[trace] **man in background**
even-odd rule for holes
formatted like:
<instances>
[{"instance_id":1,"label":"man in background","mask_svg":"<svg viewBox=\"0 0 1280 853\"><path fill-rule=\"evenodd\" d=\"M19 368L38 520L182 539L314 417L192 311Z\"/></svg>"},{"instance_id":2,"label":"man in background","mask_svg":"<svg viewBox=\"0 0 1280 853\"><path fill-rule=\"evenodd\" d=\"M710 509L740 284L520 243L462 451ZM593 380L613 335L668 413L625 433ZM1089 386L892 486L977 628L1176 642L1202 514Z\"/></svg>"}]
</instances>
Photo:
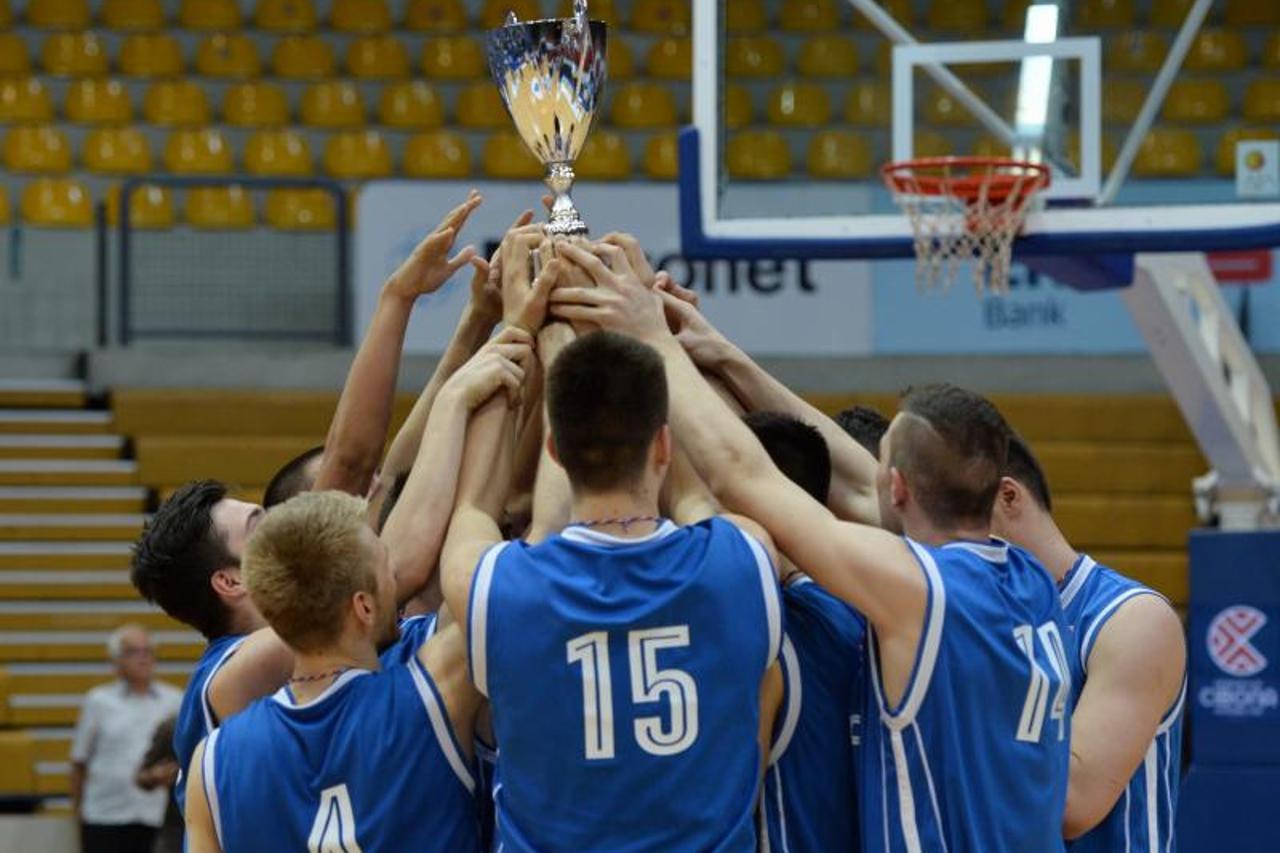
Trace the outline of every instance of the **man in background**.
<instances>
[{"instance_id":1,"label":"man in background","mask_svg":"<svg viewBox=\"0 0 1280 853\"><path fill-rule=\"evenodd\" d=\"M135 773L151 742L152 734L160 722L177 712L182 694L176 687L154 680L155 651L147 631L139 625L125 625L115 630L108 639L107 650L119 678L89 691L83 703L71 751L71 795L73 810L81 825L81 850L86 853L150 853L157 828L162 824L169 791L162 788L146 792L136 784Z\"/></svg>"}]
</instances>

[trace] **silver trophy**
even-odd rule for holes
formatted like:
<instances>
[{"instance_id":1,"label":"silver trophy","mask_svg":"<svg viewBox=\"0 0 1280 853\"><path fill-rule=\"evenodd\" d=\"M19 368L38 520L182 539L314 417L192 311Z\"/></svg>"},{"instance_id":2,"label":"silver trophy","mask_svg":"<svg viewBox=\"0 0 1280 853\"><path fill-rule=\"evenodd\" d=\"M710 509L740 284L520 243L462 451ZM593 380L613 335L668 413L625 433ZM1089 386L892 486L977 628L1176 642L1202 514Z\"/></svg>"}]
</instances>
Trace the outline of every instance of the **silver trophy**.
<instances>
[{"instance_id":1,"label":"silver trophy","mask_svg":"<svg viewBox=\"0 0 1280 853\"><path fill-rule=\"evenodd\" d=\"M569 195L575 176L573 164L582 149L599 106L606 75L607 24L587 19L587 0L575 0L573 18L520 22L509 12L506 25L489 33L487 49L490 72L521 138L547 170L545 183L554 196L546 232L551 235L583 235L588 231Z\"/></svg>"}]
</instances>

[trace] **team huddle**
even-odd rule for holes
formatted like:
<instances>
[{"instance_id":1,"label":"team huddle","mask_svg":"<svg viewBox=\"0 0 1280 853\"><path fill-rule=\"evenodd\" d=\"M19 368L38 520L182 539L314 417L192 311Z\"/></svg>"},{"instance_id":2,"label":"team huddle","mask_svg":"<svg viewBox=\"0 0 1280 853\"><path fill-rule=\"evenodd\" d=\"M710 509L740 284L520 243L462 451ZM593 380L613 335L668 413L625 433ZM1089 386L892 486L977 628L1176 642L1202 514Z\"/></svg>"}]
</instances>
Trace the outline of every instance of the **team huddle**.
<instances>
[{"instance_id":1,"label":"team huddle","mask_svg":"<svg viewBox=\"0 0 1280 853\"><path fill-rule=\"evenodd\" d=\"M947 384L908 390L892 422L865 408L828 417L768 374L701 316L696 297L653 268L631 236L550 241L526 210L488 260L453 245L480 198L474 193L433 230L385 284L323 445L284 466L257 507L210 480L182 487L153 515L136 548L132 577L141 594L209 639L185 694L174 737L189 851L211 851L933 851L1172 850L1186 656L1179 619L1162 596L1074 551L1053 521L1049 483L1031 450L984 397ZM385 447L403 338L414 302L471 265L471 297L444 355L389 447Z\"/></svg>"}]
</instances>

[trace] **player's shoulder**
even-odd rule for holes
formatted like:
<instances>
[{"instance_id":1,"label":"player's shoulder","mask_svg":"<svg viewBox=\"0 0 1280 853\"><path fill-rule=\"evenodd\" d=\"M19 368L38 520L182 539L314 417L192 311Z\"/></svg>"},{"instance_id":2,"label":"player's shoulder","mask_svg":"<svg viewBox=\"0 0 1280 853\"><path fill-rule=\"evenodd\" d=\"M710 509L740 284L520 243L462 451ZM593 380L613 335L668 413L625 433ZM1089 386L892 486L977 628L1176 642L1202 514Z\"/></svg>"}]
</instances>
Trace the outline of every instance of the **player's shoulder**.
<instances>
[{"instance_id":1,"label":"player's shoulder","mask_svg":"<svg viewBox=\"0 0 1280 853\"><path fill-rule=\"evenodd\" d=\"M1163 596L1155 590L1111 567L1098 562L1087 554L1081 554L1060 584L1060 591L1063 607L1083 613L1097 612L1128 600L1148 595L1163 600Z\"/></svg>"},{"instance_id":2,"label":"player's shoulder","mask_svg":"<svg viewBox=\"0 0 1280 853\"><path fill-rule=\"evenodd\" d=\"M861 642L866 626L865 618L843 600L826 590L802 572L796 572L786 579L782 587L782 596L787 615L787 632L803 631L805 626L816 621L822 625L825 634L843 638L849 643L855 645Z\"/></svg>"}]
</instances>

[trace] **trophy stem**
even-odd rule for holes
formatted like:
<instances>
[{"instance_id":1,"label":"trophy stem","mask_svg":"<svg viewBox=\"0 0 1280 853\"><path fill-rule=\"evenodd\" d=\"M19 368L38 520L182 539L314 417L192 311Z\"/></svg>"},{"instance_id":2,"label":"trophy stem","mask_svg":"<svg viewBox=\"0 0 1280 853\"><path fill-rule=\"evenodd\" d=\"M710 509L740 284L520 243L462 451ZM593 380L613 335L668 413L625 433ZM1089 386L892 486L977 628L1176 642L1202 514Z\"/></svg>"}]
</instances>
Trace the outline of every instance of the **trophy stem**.
<instances>
[{"instance_id":1,"label":"trophy stem","mask_svg":"<svg viewBox=\"0 0 1280 853\"><path fill-rule=\"evenodd\" d=\"M552 191L553 199L549 221L544 227L548 235L563 236L579 236L587 234L588 230L570 197L570 191L576 175L569 162L549 163L545 184Z\"/></svg>"}]
</instances>

